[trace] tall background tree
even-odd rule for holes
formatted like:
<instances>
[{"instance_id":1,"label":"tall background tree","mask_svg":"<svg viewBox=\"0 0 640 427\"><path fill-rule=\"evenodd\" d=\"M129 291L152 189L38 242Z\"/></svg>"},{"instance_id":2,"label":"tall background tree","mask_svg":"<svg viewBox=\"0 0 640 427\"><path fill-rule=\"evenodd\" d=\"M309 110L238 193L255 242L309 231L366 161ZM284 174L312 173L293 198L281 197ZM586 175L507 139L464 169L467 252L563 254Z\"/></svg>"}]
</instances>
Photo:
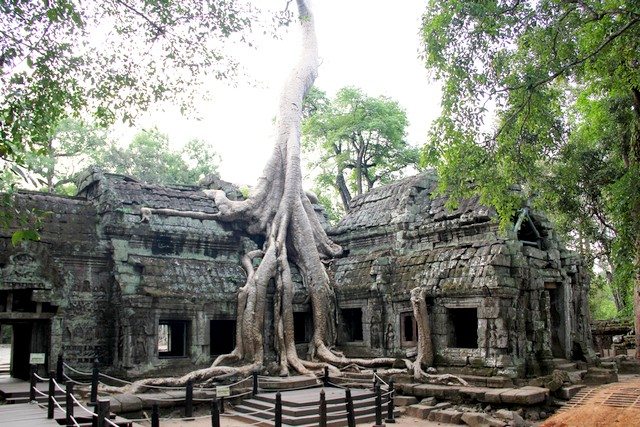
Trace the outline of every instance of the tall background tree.
<instances>
[{"instance_id":1,"label":"tall background tree","mask_svg":"<svg viewBox=\"0 0 640 427\"><path fill-rule=\"evenodd\" d=\"M93 157L95 163L107 171L128 175L146 182L161 184L197 184L200 179L208 175L217 175L217 169L219 162L219 157L211 145L201 140L196 139L190 141L180 150L171 149L168 136L155 128L137 133L127 147L121 147L111 144L98 151Z\"/></svg>"},{"instance_id":2,"label":"tall background tree","mask_svg":"<svg viewBox=\"0 0 640 427\"><path fill-rule=\"evenodd\" d=\"M636 2L621 1L497 0L482 2L462 0L430 1L423 19L424 54L427 66L443 82L442 115L434 124L424 155L425 162L437 165L441 180L439 189L451 191L452 200L478 193L482 202L494 206L506 225L526 199L551 207L578 240L584 252L602 251L598 255L620 289L634 299L636 331L640 331L640 163L640 5ZM521 184L522 192L512 192L512 184Z\"/></svg>"},{"instance_id":3,"label":"tall background tree","mask_svg":"<svg viewBox=\"0 0 640 427\"><path fill-rule=\"evenodd\" d=\"M387 183L402 176L408 166L418 164L419 150L407 144L405 131L408 124L406 113L397 102L385 97L370 97L357 88L347 87L338 91L333 99L329 99L324 92L314 88L305 99L303 130L303 146L306 151L313 154L312 168L317 171L316 184L319 189L334 188L340 196L343 211L348 211L351 198L355 195L360 195L377 185Z\"/></svg>"}]
</instances>

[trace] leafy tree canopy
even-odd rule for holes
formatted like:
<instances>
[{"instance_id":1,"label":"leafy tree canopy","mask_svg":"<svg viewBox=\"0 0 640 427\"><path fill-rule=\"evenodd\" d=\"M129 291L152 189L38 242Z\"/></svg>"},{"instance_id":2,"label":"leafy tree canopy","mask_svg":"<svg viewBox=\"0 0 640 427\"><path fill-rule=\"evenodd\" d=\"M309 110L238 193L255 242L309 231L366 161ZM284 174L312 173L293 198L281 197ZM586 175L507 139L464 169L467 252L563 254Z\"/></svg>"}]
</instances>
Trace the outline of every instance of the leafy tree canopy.
<instances>
[{"instance_id":1,"label":"leafy tree canopy","mask_svg":"<svg viewBox=\"0 0 640 427\"><path fill-rule=\"evenodd\" d=\"M237 63L222 50L226 41L250 44L250 30L257 25L256 9L245 0L190 0L173 2L154 0L108 0L96 2L82 2L75 0L0 0L0 119L0 158L4 169L24 166L28 152L43 153L60 120L67 116L89 113L103 126L117 120L132 121L135 116L155 103L168 99L186 109L190 105L192 93L207 79L223 79L233 76ZM289 22L289 11L273 15L277 22Z\"/></svg>"},{"instance_id":2,"label":"leafy tree canopy","mask_svg":"<svg viewBox=\"0 0 640 427\"><path fill-rule=\"evenodd\" d=\"M401 108L397 102L385 97L370 97L357 88L347 87L340 90L333 99L329 99L324 92L313 88L304 100L303 146L309 152L313 152L318 158L312 162L312 166L318 170L317 186L321 189L331 187L338 191L342 204L342 208L346 211L353 194L360 195L381 183L386 183L401 176L403 171L407 166L416 164L419 156L418 150L408 145L405 139L405 130L408 123L405 111ZM330 211L335 211L339 207L334 203Z\"/></svg>"},{"instance_id":3,"label":"leafy tree canopy","mask_svg":"<svg viewBox=\"0 0 640 427\"><path fill-rule=\"evenodd\" d=\"M453 201L477 193L483 203L495 206L506 226L525 199L533 198L534 202L554 211L569 231L586 242L585 253L595 244L607 254L612 269L622 271L637 270L640 257L640 123L640 4L626 1L497 0L480 2L463 0L432 0L423 18L424 55L427 66L435 77L443 81L442 115L435 123L424 151L424 162L437 165L441 179L440 189L450 191ZM520 184L521 192L512 191L514 184Z\"/></svg>"},{"instance_id":4,"label":"leafy tree canopy","mask_svg":"<svg viewBox=\"0 0 640 427\"><path fill-rule=\"evenodd\" d=\"M110 172L129 175L143 181L160 184L178 184L195 185L202 178L209 175L216 175L219 162L219 157L212 146L201 140L196 139L189 141L181 151L172 150L169 146L168 136L155 129L139 132L127 147L123 148L112 144L98 151L93 157L93 161L102 168Z\"/></svg>"}]
</instances>

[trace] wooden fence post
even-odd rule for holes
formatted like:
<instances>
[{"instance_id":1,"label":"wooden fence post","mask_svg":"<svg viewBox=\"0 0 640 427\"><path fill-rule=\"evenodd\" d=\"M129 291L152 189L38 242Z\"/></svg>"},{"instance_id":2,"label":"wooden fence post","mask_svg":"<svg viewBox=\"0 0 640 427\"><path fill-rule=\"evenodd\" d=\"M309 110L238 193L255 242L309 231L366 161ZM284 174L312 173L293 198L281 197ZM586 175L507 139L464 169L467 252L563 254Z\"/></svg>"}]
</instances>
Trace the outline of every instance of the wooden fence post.
<instances>
[{"instance_id":1,"label":"wooden fence post","mask_svg":"<svg viewBox=\"0 0 640 427\"><path fill-rule=\"evenodd\" d=\"M348 387L345 392L346 398L346 403L347 419L348 427L355 427L356 425L355 420L355 416L354 411L353 402L351 394L351 391Z\"/></svg>"},{"instance_id":2,"label":"wooden fence post","mask_svg":"<svg viewBox=\"0 0 640 427\"><path fill-rule=\"evenodd\" d=\"M51 370L49 378L48 397L48 402L47 419L53 419L54 415L54 405L55 383L55 372Z\"/></svg>"},{"instance_id":3,"label":"wooden fence post","mask_svg":"<svg viewBox=\"0 0 640 427\"><path fill-rule=\"evenodd\" d=\"M281 394L279 391L276 394L275 409L275 415L274 426L277 427L282 427L282 405Z\"/></svg>"},{"instance_id":4,"label":"wooden fence post","mask_svg":"<svg viewBox=\"0 0 640 427\"><path fill-rule=\"evenodd\" d=\"M217 398L213 398L212 402L211 403L211 423L212 427L220 427L220 411L219 411Z\"/></svg>"},{"instance_id":5,"label":"wooden fence post","mask_svg":"<svg viewBox=\"0 0 640 427\"><path fill-rule=\"evenodd\" d=\"M90 402L92 405L96 405L98 400L97 398L98 394L99 375L98 360L99 359L95 358L92 370L91 388L90 397Z\"/></svg>"},{"instance_id":6,"label":"wooden fence post","mask_svg":"<svg viewBox=\"0 0 640 427\"><path fill-rule=\"evenodd\" d=\"M319 411L320 409L319 418L319 427L327 427L327 407L325 393L324 389L323 388L320 392L320 404Z\"/></svg>"},{"instance_id":7,"label":"wooden fence post","mask_svg":"<svg viewBox=\"0 0 640 427\"><path fill-rule=\"evenodd\" d=\"M159 408L157 403L153 403L152 408L151 427L158 427L160 426L159 417Z\"/></svg>"},{"instance_id":8,"label":"wooden fence post","mask_svg":"<svg viewBox=\"0 0 640 427\"><path fill-rule=\"evenodd\" d=\"M193 381L189 380L186 385L185 402L185 417L190 419L193 415Z\"/></svg>"},{"instance_id":9,"label":"wooden fence post","mask_svg":"<svg viewBox=\"0 0 640 427\"><path fill-rule=\"evenodd\" d=\"M66 400L65 399L66 405L65 409L66 413L66 427L73 427L75 424L73 420L74 414L74 409L73 392L74 384L70 381L65 384Z\"/></svg>"},{"instance_id":10,"label":"wooden fence post","mask_svg":"<svg viewBox=\"0 0 640 427\"><path fill-rule=\"evenodd\" d=\"M30 376L30 382L29 401L31 402L35 402L36 400L36 391L35 391L37 384L37 380L36 376L37 370L37 365L33 364L31 365Z\"/></svg>"},{"instance_id":11,"label":"wooden fence post","mask_svg":"<svg viewBox=\"0 0 640 427\"><path fill-rule=\"evenodd\" d=\"M65 381L64 374L64 362L62 353L61 352L58 356L56 368L56 379L58 383L64 382Z\"/></svg>"},{"instance_id":12,"label":"wooden fence post","mask_svg":"<svg viewBox=\"0 0 640 427\"><path fill-rule=\"evenodd\" d=\"M389 397L387 409L387 418L385 419L385 423L394 423L396 422L395 418L394 409L394 395L395 397L394 381L390 380L388 389L389 393Z\"/></svg>"}]
</instances>

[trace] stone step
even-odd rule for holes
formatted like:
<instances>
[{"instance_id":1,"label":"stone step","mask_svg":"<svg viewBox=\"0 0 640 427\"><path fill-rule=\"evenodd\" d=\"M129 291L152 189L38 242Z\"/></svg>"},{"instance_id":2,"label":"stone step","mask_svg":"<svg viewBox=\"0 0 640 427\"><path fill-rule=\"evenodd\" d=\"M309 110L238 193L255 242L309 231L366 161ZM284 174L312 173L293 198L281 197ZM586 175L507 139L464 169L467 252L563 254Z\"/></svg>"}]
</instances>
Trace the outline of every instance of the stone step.
<instances>
[{"instance_id":1,"label":"stone step","mask_svg":"<svg viewBox=\"0 0 640 427\"><path fill-rule=\"evenodd\" d=\"M278 390L280 391L316 387L322 384L322 381L314 376L291 376L289 377L260 377L258 381L258 388L264 390Z\"/></svg>"},{"instance_id":2,"label":"stone step","mask_svg":"<svg viewBox=\"0 0 640 427\"><path fill-rule=\"evenodd\" d=\"M430 421L441 423L455 424L459 425L464 423L462 419L463 412L450 409L437 409L430 412L427 419Z\"/></svg>"},{"instance_id":3,"label":"stone step","mask_svg":"<svg viewBox=\"0 0 640 427\"><path fill-rule=\"evenodd\" d=\"M569 400L575 396L581 389L585 388L585 385L579 384L575 384L573 385L563 386L555 392L555 395L560 398L565 400Z\"/></svg>"},{"instance_id":4,"label":"stone step","mask_svg":"<svg viewBox=\"0 0 640 427\"><path fill-rule=\"evenodd\" d=\"M318 413L319 409L319 403L311 404L303 406L299 406L291 405L290 402L284 402L282 408L283 414L295 417L300 416L313 415ZM263 410L275 407L275 401L262 400L253 398L244 400L241 405L244 408L252 408L254 411L259 410ZM338 401L334 400L327 402L327 412L340 412L346 410L346 404L344 399ZM368 397L368 398L353 400L353 404L354 408L366 407L375 405L375 397L373 396ZM387 406L388 399L383 396L382 401L383 406Z\"/></svg>"},{"instance_id":5,"label":"stone step","mask_svg":"<svg viewBox=\"0 0 640 427\"><path fill-rule=\"evenodd\" d=\"M422 403L411 405L406 408L405 414L419 419L427 419L430 413L434 410L447 409L451 407L451 404L447 402L443 402L433 405L427 405Z\"/></svg>"},{"instance_id":6,"label":"stone step","mask_svg":"<svg viewBox=\"0 0 640 427\"><path fill-rule=\"evenodd\" d=\"M594 367L589 367L582 381L586 384L605 384L619 381L618 380L618 375L614 369L610 369Z\"/></svg>"},{"instance_id":7,"label":"stone step","mask_svg":"<svg viewBox=\"0 0 640 427\"><path fill-rule=\"evenodd\" d=\"M529 386L518 388L465 387L461 386L448 386L432 384L402 384L397 387L402 390L403 394L414 396L419 399L426 397L433 397L444 400L453 400L466 399L486 403L501 403L529 405L533 405L544 402L549 397L549 390L545 388Z\"/></svg>"},{"instance_id":8,"label":"stone step","mask_svg":"<svg viewBox=\"0 0 640 427\"><path fill-rule=\"evenodd\" d=\"M264 427L273 427L274 424L272 420L267 420L246 414L234 413L233 418L248 422L255 426ZM375 411L374 413L364 414L355 414L355 420L357 424L372 422L375 420ZM346 415L343 415L344 418L328 420L326 425L329 427L343 427L348 425ZM317 419L307 424L289 424L283 419L282 427L317 427L319 422ZM394 412L394 417L398 417L400 414L399 410ZM383 412L383 423L385 422L386 412Z\"/></svg>"},{"instance_id":9,"label":"stone step","mask_svg":"<svg viewBox=\"0 0 640 427\"><path fill-rule=\"evenodd\" d=\"M557 369L567 371L574 371L578 369L578 365L576 362L565 359L556 358L552 360L552 363L555 369Z\"/></svg>"}]
</instances>

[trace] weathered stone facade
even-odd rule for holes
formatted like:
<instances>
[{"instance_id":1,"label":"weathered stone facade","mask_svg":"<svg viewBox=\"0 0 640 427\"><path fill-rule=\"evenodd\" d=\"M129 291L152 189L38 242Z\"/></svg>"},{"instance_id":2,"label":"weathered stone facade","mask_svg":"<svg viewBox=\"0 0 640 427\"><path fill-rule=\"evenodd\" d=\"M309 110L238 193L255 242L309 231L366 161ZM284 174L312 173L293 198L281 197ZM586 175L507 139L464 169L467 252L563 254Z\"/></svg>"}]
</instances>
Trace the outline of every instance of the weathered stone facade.
<instances>
[{"instance_id":1,"label":"weathered stone facade","mask_svg":"<svg viewBox=\"0 0 640 427\"><path fill-rule=\"evenodd\" d=\"M0 235L0 323L27 337L13 341L23 347L14 358L14 374L24 375L24 353L46 352L49 366L60 352L71 365L86 366L96 357L107 366L135 375L155 370L182 371L210 363L214 356L233 348L237 290L246 280L240 259L245 251L262 246L261 237L247 235L240 225L187 215L163 214L162 208L210 214L218 212L214 202L197 187L148 185L126 177L91 170L82 181L76 198L25 192L18 195L19 204L47 211L40 241L12 246L9 232ZM420 175L380 188L354 200L352 211L331 234L346 250L345 256L333 261L330 273L336 284L340 346L347 354L407 356L415 349L415 326L408 295L415 286L427 286L437 365L473 369L486 374L501 372L520 376L542 370L551 358L591 358L585 276L576 257L561 246L548 220L534 214L526 224L541 235L537 242L524 242L513 232L501 234L491 211L469 200L452 213L444 209L444 199L429 197L435 181L431 175ZM310 308L303 289L299 285L294 300L296 340L302 353L312 330ZM272 345L268 331L264 340L267 351ZM151 208L156 213L144 216L144 208Z\"/></svg>"},{"instance_id":2,"label":"weathered stone facade","mask_svg":"<svg viewBox=\"0 0 640 427\"><path fill-rule=\"evenodd\" d=\"M519 231L500 231L494 212L472 200L464 200L454 212L445 208L446 197L432 197L437 182L434 175L426 173L379 188L353 200L351 211L333 232L332 238L348 252L347 256L335 260L332 270L340 307L357 307L362 310L363 338L361 342L341 342L347 353L406 356L411 354L415 345L415 326L406 326L412 319L409 292L417 286L426 287L436 365L487 373L503 373L519 376L544 371L553 358L591 360L594 356L591 344L587 298L588 278L575 254L565 249L548 220L540 214L532 213L524 217Z\"/></svg>"}]
</instances>

